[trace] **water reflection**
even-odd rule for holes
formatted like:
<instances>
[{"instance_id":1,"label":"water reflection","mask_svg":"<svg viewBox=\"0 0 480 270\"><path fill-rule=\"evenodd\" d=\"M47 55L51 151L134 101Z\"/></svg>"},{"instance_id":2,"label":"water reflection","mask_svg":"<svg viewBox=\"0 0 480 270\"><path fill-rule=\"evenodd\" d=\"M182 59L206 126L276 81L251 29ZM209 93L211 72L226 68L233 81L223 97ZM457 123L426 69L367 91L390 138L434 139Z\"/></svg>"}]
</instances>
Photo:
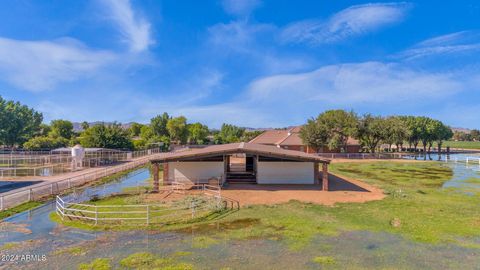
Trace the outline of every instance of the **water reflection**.
<instances>
[{"instance_id":1,"label":"water reflection","mask_svg":"<svg viewBox=\"0 0 480 270\"><path fill-rule=\"evenodd\" d=\"M413 242L392 234L360 231L346 232L334 237L317 235L310 245L299 251L290 249L287 243L279 238L238 240L230 239L231 235L229 231L254 224L261 221L255 219L241 220L234 223L218 223L205 226L196 226L177 232L134 231L124 232L92 232L60 226L50 220L49 215L54 209L54 204L50 202L40 207L6 219L0 228L0 246L8 242L18 242L31 241L27 245L10 252L40 254L48 254L48 260L43 263L27 263L15 265L15 269L75 269L79 263L87 262L100 257L111 258L116 266L121 259L133 253L140 252L150 252L160 257L166 257L200 266L204 269L217 269L229 267L233 269L313 269L334 267L347 268L362 268L369 269L391 267L406 269L443 269L447 268L470 269L480 265L480 249L467 248L448 244L430 245ZM126 187L133 187L146 184L145 180L149 178L149 170L141 169L105 186L88 188L79 194L88 197L94 195L105 195L120 191ZM457 155L439 159L454 170L453 179L445 183L444 187L463 187L468 184L465 180L479 176L480 166L462 162L467 156ZM320 265L312 260L317 256L330 257L336 262L331 265ZM73 246L84 250L82 256L60 251Z\"/></svg>"},{"instance_id":2,"label":"water reflection","mask_svg":"<svg viewBox=\"0 0 480 270\"><path fill-rule=\"evenodd\" d=\"M19 242L27 240L34 240L40 238L54 238L58 240L73 238L89 239L97 235L90 236L83 231L78 229L68 228L58 229L58 224L50 220L49 213L55 210L55 202L51 201L39 207L7 218L3 221L10 226L6 226L0 227L0 246L8 242ZM134 187L149 184L145 181L149 178L150 174L148 169L139 169L122 177L115 181L100 186L87 188L76 192L76 196L80 196L86 199L94 195L103 196L121 191L125 188L130 187ZM27 234L13 230L7 228L12 228L11 224L20 224L32 232Z\"/></svg>"}]
</instances>

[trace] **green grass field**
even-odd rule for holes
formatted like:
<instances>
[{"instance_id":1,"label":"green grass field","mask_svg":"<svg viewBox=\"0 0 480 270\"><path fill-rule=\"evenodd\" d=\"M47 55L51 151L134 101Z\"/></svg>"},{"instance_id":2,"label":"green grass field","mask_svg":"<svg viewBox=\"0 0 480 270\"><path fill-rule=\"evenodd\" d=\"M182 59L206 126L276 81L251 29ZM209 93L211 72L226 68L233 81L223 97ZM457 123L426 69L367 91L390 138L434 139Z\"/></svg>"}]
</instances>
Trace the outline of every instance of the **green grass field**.
<instances>
[{"instance_id":1,"label":"green grass field","mask_svg":"<svg viewBox=\"0 0 480 270\"><path fill-rule=\"evenodd\" d=\"M462 149L470 149L474 150L476 149L480 150L480 142L468 141L445 141L442 145L442 151L445 151L446 147ZM432 147L436 150L437 146L437 142L434 142ZM418 148L421 149L423 148L423 144L419 142ZM407 142L406 144L405 142L404 147L408 147L408 146Z\"/></svg>"},{"instance_id":2,"label":"green grass field","mask_svg":"<svg viewBox=\"0 0 480 270\"><path fill-rule=\"evenodd\" d=\"M236 212L198 220L194 225L198 233L207 232L212 233L210 230L212 222L217 224L229 239L248 239L257 237L279 239L286 242L292 249L303 248L316 234L335 235L344 231L364 230L397 234L414 241L429 243L455 243L459 245L480 248L473 238L480 236L480 217L479 213L480 193L477 189L475 196L467 195L457 190L441 188L441 184L453 177L451 169L440 163L430 162L398 162L376 161L363 163L339 163L331 165L331 170L335 173L359 179L383 189L387 196L384 200L364 203L339 203L332 207L292 201L288 203L270 206L262 205L246 207ZM148 229L169 230L181 230L185 228L191 229L192 224L175 224L162 227L149 226ZM85 223L68 222L67 225L85 228ZM106 229L101 227L89 226L88 229Z\"/></svg>"},{"instance_id":3,"label":"green grass field","mask_svg":"<svg viewBox=\"0 0 480 270\"><path fill-rule=\"evenodd\" d=\"M475 141L448 141L444 143L442 147L447 147L447 146L451 148L471 149L480 149L480 143L479 141L473 142Z\"/></svg>"}]
</instances>

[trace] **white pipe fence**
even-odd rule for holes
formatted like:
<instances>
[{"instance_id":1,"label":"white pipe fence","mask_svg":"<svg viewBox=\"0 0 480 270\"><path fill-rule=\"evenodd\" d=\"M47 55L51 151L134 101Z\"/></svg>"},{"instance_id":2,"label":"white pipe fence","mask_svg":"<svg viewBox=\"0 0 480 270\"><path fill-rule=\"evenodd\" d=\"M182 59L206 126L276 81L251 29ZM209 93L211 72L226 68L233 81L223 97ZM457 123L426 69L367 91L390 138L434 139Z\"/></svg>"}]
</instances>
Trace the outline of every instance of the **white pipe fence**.
<instances>
[{"instance_id":1,"label":"white pipe fence","mask_svg":"<svg viewBox=\"0 0 480 270\"><path fill-rule=\"evenodd\" d=\"M120 165L99 169L93 172L83 174L75 176L62 180L54 182L36 185L29 188L23 188L17 191L9 192L0 195L0 211L16 206L23 203L36 200L47 196L56 195L64 191L77 186L81 186L93 181L116 173L135 168L144 165L150 161L149 157L145 157L138 160L132 161L128 163Z\"/></svg>"},{"instance_id":2,"label":"white pipe fence","mask_svg":"<svg viewBox=\"0 0 480 270\"><path fill-rule=\"evenodd\" d=\"M196 189L201 190L203 195L213 196L216 206L208 205L208 202L197 202L193 201L187 206L180 206L160 204L119 205L96 205L66 201L61 196L56 196L56 213L64 220L65 218L90 221L97 225L101 222L103 223L111 221L116 222L124 222L139 221L144 224L149 225L149 224L158 223L162 224L192 219L211 212L221 210L228 209L230 204L231 209L239 209L239 202L221 197L221 187L204 184L189 186L184 183L175 182L168 186L162 186L162 189L172 192L185 191L188 189Z\"/></svg>"},{"instance_id":3,"label":"white pipe fence","mask_svg":"<svg viewBox=\"0 0 480 270\"><path fill-rule=\"evenodd\" d=\"M32 176L52 176L72 171L72 157L70 153L46 153L42 151L42 154L32 154L32 151L27 154L23 152L18 153L14 152L3 154L0 153L0 178L7 177ZM151 155L161 153L161 148L150 149L130 152L126 151L117 151L107 149L99 151L87 152L82 164L83 168L88 168L128 161L142 157Z\"/></svg>"},{"instance_id":4,"label":"white pipe fence","mask_svg":"<svg viewBox=\"0 0 480 270\"><path fill-rule=\"evenodd\" d=\"M336 158L353 159L401 159L407 154L405 153L316 153L317 156L334 159Z\"/></svg>"},{"instance_id":5,"label":"white pipe fence","mask_svg":"<svg viewBox=\"0 0 480 270\"><path fill-rule=\"evenodd\" d=\"M480 165L480 157L465 157L460 159L456 156L452 158L448 156L445 156L445 160L443 161L447 162L460 163L465 163L466 165L471 164L476 164Z\"/></svg>"}]
</instances>

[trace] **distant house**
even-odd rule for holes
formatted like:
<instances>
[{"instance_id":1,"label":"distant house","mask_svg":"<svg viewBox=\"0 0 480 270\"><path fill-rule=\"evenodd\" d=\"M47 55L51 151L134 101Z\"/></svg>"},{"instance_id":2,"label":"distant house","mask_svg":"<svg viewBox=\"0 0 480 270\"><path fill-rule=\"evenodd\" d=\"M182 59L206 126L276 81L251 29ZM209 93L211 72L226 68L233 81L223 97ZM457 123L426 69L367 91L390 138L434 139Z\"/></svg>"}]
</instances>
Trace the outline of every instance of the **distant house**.
<instances>
[{"instance_id":1,"label":"distant house","mask_svg":"<svg viewBox=\"0 0 480 270\"><path fill-rule=\"evenodd\" d=\"M341 152L340 149L329 150L327 146L320 149L314 149L304 144L300 136L300 132L301 126L291 128L287 129L275 130L266 130L261 134L250 141L252 143L276 146L280 148L291 150L295 150L304 152L309 153L326 153ZM347 142L347 147L346 152L353 153L359 152L362 149L357 139L349 138Z\"/></svg>"}]
</instances>

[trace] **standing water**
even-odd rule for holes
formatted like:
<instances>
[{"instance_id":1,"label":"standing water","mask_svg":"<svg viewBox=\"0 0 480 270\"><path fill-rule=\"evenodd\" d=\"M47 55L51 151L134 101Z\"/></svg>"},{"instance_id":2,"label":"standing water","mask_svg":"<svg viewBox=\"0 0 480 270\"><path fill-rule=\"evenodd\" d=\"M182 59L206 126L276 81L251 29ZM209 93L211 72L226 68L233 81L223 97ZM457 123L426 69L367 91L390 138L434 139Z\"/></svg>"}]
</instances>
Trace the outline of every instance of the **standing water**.
<instances>
[{"instance_id":1,"label":"standing water","mask_svg":"<svg viewBox=\"0 0 480 270\"><path fill-rule=\"evenodd\" d=\"M414 242L389 233L361 231L344 232L336 236L317 235L307 246L300 250L293 250L280 240L275 238L236 240L228 239L228 231L209 226L209 230L216 230L215 236L206 234L204 229L193 229L180 232L135 231L119 232L94 232L65 227L51 221L49 215L54 209L54 203L50 202L38 208L11 217L5 220L4 227L0 233L0 246L14 242L21 243L19 247L4 251L0 250L0 255L11 254L28 254L44 256L44 260L32 262L0 262L0 269L76 269L80 263L88 263L97 258L108 258L114 267L119 268L121 260L133 253L148 252L159 258L166 258L170 261L178 262L177 269L185 269L189 266L208 269L319 269L340 268L373 269L390 268L394 266L399 269L480 269L480 249L468 248L450 244L431 245ZM124 187L133 187L146 184L150 172L146 169L139 169L114 182L98 187L88 188L82 192L86 197L94 195L102 196L121 191ZM472 175L477 175L478 169L459 164L446 163L454 169L454 176L449 185L453 185ZM241 226L250 226L246 223ZM71 252L61 252L67 250Z\"/></svg>"}]
</instances>

